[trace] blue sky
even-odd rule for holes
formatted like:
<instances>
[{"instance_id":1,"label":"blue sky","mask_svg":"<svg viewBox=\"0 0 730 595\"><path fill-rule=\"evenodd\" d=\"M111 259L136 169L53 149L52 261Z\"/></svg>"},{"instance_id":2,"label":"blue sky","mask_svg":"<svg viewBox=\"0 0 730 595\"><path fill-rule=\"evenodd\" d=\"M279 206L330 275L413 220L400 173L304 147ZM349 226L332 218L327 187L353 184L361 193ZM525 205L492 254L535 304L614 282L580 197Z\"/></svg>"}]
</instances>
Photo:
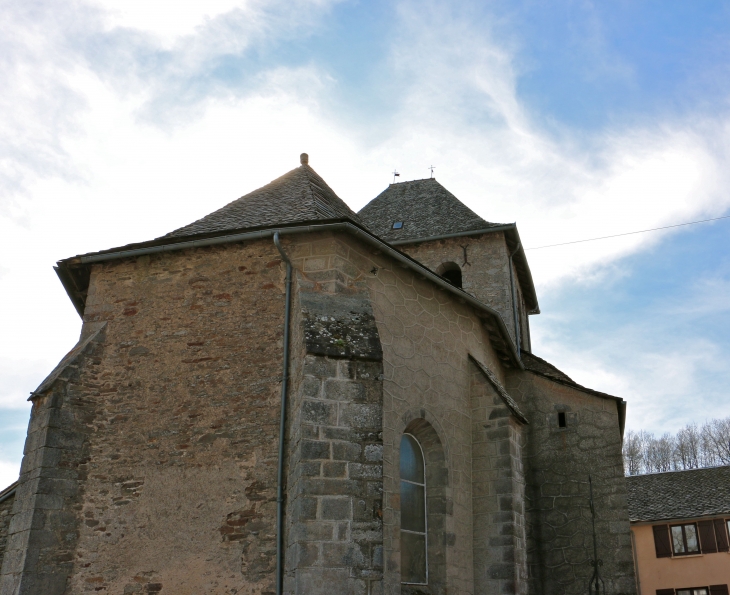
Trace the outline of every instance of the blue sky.
<instances>
[{"instance_id":1,"label":"blue sky","mask_svg":"<svg viewBox=\"0 0 730 595\"><path fill-rule=\"evenodd\" d=\"M730 9L726 2L447 2L323 0L181 0L175 3L129 0L91 0L61 3L44 0L0 0L0 325L5 339L0 349L0 484L17 476L28 415L27 396L75 342L81 325L51 268L59 258L159 236L204 215L296 166L300 152L309 151L312 165L353 208L358 209L387 186L395 166L404 180L426 177L432 163L438 180L487 220L518 223L524 243L530 247L722 216L730 212ZM528 252L543 312L531 320L534 350L585 385L626 398L629 427L663 433L693 421L730 415L728 359L729 354L730 220Z\"/></svg>"}]
</instances>

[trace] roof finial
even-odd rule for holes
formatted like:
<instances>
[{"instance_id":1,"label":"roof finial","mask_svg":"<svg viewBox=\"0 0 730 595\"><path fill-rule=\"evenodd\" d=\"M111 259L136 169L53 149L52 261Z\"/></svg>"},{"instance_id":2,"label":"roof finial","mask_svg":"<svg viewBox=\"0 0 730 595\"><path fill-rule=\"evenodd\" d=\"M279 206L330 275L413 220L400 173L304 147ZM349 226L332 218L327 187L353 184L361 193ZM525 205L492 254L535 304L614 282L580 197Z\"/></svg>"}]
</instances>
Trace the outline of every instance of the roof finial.
<instances>
[{"instance_id":1,"label":"roof finial","mask_svg":"<svg viewBox=\"0 0 730 595\"><path fill-rule=\"evenodd\" d=\"M432 165L427 169L430 169L431 175L430 177L433 178L433 171L435 168L436 167Z\"/></svg>"},{"instance_id":2,"label":"roof finial","mask_svg":"<svg viewBox=\"0 0 730 595\"><path fill-rule=\"evenodd\" d=\"M308 165L309 157L307 153L302 153L300 156L300 163L303 165Z\"/></svg>"},{"instance_id":3,"label":"roof finial","mask_svg":"<svg viewBox=\"0 0 730 595\"><path fill-rule=\"evenodd\" d=\"M394 169L393 173L392 171L394 177L393 179L393 183L395 183L395 178L400 176L400 173L396 172L398 171Z\"/></svg>"}]
</instances>

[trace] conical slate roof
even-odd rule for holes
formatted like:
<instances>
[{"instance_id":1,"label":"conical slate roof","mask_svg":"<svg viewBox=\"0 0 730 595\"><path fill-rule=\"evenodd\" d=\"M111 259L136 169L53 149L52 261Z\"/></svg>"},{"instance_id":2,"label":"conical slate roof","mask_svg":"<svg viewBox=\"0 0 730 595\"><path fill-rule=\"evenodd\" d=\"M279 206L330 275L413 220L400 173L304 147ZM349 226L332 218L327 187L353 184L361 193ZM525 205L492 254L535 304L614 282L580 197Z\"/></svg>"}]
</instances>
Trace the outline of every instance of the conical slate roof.
<instances>
[{"instance_id":1,"label":"conical slate roof","mask_svg":"<svg viewBox=\"0 0 730 595\"><path fill-rule=\"evenodd\" d=\"M359 211L360 218L373 233L389 242L421 239L434 236L471 231L496 227L502 224L487 222L466 206L434 179L426 179L392 184L384 191ZM398 222L402 222L401 229L394 229L393 225Z\"/></svg>"},{"instance_id":2,"label":"conical slate roof","mask_svg":"<svg viewBox=\"0 0 730 595\"><path fill-rule=\"evenodd\" d=\"M266 227L310 221L348 219L361 225L361 220L308 164L304 163L300 166L266 185L234 201L201 219L167 234L162 238L170 238L219 233L249 228Z\"/></svg>"}]
</instances>

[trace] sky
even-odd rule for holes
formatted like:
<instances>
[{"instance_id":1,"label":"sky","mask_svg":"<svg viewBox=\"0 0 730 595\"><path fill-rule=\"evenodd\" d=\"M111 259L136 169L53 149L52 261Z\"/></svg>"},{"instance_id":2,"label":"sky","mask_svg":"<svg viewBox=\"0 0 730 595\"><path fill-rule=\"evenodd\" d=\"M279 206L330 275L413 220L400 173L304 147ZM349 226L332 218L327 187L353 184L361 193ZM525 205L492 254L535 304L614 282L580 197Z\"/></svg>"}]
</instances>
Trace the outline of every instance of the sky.
<instances>
[{"instance_id":1,"label":"sky","mask_svg":"<svg viewBox=\"0 0 730 595\"><path fill-rule=\"evenodd\" d=\"M404 180L427 178L432 164L438 181L489 222L517 222L536 283L542 314L532 317L533 351L587 386L628 400L627 427L661 433L730 413L730 300L730 219L604 240L537 249L541 246L730 215L730 6L726 2L533 0L488 1L342 0L143 0L0 0L0 333L0 485L17 478L29 412L27 398L77 340L81 322L51 267L62 258L157 237L199 218L297 166L300 152L309 152L311 165L353 209L359 209L391 183L394 167Z\"/></svg>"}]
</instances>

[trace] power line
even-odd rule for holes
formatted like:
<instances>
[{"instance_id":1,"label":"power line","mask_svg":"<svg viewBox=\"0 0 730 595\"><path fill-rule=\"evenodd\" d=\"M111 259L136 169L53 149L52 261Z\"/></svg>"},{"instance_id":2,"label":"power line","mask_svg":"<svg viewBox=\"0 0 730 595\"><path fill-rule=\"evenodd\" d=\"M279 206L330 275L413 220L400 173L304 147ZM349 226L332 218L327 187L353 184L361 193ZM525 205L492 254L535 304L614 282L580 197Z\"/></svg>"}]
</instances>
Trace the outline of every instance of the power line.
<instances>
[{"instance_id":1,"label":"power line","mask_svg":"<svg viewBox=\"0 0 730 595\"><path fill-rule=\"evenodd\" d=\"M613 238L637 234L673 228L726 219L730 218L730 215L715 218L683 223L660 227L611 235L585 239L561 243L529 248L525 248L525 250L534 250L567 245Z\"/></svg>"}]
</instances>

